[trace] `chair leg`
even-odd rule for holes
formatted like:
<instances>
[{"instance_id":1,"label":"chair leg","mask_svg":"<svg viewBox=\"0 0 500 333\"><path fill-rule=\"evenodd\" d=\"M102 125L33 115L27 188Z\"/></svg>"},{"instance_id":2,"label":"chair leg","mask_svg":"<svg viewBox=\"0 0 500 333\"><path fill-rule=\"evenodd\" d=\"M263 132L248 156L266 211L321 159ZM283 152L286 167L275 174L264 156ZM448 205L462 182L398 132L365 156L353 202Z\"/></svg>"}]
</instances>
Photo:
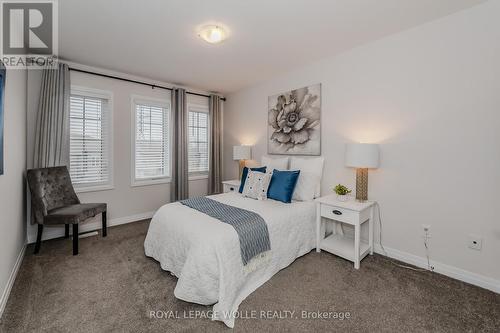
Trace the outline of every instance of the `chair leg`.
<instances>
[{"instance_id":1,"label":"chair leg","mask_svg":"<svg viewBox=\"0 0 500 333\"><path fill-rule=\"evenodd\" d=\"M37 238L36 241L34 252L34 254L38 254L40 249L41 244L41 240L43 231L43 224L38 224Z\"/></svg>"},{"instance_id":2,"label":"chair leg","mask_svg":"<svg viewBox=\"0 0 500 333\"><path fill-rule=\"evenodd\" d=\"M107 214L105 210L102 214L102 236L105 237L107 236Z\"/></svg>"},{"instance_id":3,"label":"chair leg","mask_svg":"<svg viewBox=\"0 0 500 333\"><path fill-rule=\"evenodd\" d=\"M78 241L79 237L78 228L78 224L73 224L73 255L78 255Z\"/></svg>"},{"instance_id":4,"label":"chair leg","mask_svg":"<svg viewBox=\"0 0 500 333\"><path fill-rule=\"evenodd\" d=\"M69 238L69 224L65 224L65 238Z\"/></svg>"}]
</instances>

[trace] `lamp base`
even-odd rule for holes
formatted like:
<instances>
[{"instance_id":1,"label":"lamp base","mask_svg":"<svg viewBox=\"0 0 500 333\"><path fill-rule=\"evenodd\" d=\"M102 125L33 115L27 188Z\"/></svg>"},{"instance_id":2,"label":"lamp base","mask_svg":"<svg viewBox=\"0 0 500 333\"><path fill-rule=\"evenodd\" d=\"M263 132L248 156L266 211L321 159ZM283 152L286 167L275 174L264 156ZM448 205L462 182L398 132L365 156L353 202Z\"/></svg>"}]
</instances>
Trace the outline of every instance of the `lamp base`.
<instances>
[{"instance_id":1,"label":"lamp base","mask_svg":"<svg viewBox=\"0 0 500 333\"><path fill-rule=\"evenodd\" d=\"M240 160L239 163L239 179L241 180L243 170L246 165L246 161L244 160Z\"/></svg>"},{"instance_id":2,"label":"lamp base","mask_svg":"<svg viewBox=\"0 0 500 333\"><path fill-rule=\"evenodd\" d=\"M367 201L368 197L368 169L366 168L358 168L356 171L356 199L361 202Z\"/></svg>"}]
</instances>

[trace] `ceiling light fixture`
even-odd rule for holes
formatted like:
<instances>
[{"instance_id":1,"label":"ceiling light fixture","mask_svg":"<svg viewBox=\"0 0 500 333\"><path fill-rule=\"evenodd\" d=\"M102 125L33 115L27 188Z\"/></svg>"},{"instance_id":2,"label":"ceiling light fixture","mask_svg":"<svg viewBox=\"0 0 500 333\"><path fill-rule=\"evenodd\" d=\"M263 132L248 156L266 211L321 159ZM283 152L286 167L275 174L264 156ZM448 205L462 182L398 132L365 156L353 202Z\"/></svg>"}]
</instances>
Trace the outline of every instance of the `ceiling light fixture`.
<instances>
[{"instance_id":1,"label":"ceiling light fixture","mask_svg":"<svg viewBox=\"0 0 500 333\"><path fill-rule=\"evenodd\" d=\"M217 25L207 25L209 26L204 26L198 34L199 38L200 37L207 42L212 44L216 44L221 42L226 39L226 32L221 26Z\"/></svg>"}]
</instances>

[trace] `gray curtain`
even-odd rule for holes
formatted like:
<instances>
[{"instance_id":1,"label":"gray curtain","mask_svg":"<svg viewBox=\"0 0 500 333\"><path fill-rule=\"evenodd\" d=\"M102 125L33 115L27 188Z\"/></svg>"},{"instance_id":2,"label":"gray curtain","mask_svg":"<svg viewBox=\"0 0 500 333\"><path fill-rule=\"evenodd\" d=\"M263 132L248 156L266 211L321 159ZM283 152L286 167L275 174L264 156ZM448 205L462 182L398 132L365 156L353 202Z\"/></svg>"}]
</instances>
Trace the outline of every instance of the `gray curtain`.
<instances>
[{"instance_id":1,"label":"gray curtain","mask_svg":"<svg viewBox=\"0 0 500 333\"><path fill-rule=\"evenodd\" d=\"M41 87L37 117L35 138L34 157L34 168L58 166L69 166L69 120L70 80L69 67L65 64L59 63L58 69L44 69L42 75Z\"/></svg>"},{"instance_id":2,"label":"gray curtain","mask_svg":"<svg viewBox=\"0 0 500 333\"><path fill-rule=\"evenodd\" d=\"M212 95L210 96L209 107L210 133L209 166L208 189L208 194L216 194L222 192L222 104L221 106L222 100L219 96Z\"/></svg>"},{"instance_id":3,"label":"gray curtain","mask_svg":"<svg viewBox=\"0 0 500 333\"><path fill-rule=\"evenodd\" d=\"M171 201L187 199L189 194L188 185L188 115L185 90L180 88L172 90L172 118L173 124L172 128L173 132L172 157L172 163L171 196Z\"/></svg>"}]
</instances>

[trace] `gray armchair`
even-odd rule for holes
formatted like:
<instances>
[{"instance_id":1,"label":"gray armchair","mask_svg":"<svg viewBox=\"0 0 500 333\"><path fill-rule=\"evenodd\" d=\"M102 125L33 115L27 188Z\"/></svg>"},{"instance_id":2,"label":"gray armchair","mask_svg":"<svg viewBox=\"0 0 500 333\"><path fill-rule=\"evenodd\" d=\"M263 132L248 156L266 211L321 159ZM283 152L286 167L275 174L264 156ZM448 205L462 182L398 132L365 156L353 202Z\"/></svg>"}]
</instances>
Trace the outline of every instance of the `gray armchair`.
<instances>
[{"instance_id":1,"label":"gray armchair","mask_svg":"<svg viewBox=\"0 0 500 333\"><path fill-rule=\"evenodd\" d=\"M35 254L39 253L44 225L52 225L65 224L65 238L69 238L69 226L71 223L73 230L73 255L78 255L78 228L79 224L90 218L102 213L102 236L106 237L107 233L106 220L106 215L107 207L106 203L89 203L81 204L76 194L72 185L70 176L66 166L55 167L36 169L31 169L27 171L27 178L31 194L31 205L35 220L38 225L37 239L34 252Z\"/></svg>"}]
</instances>

